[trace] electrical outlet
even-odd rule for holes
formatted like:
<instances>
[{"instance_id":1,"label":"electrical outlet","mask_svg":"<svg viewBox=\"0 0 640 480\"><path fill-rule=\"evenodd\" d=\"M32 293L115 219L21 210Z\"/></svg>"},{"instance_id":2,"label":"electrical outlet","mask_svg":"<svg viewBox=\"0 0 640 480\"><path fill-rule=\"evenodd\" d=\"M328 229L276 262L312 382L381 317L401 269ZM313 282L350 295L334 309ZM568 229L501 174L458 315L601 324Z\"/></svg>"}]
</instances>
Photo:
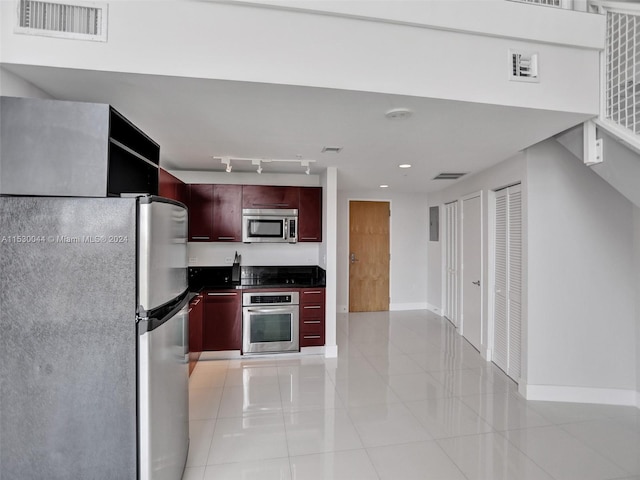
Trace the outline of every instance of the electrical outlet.
<instances>
[{"instance_id":1,"label":"electrical outlet","mask_svg":"<svg viewBox=\"0 0 640 480\"><path fill-rule=\"evenodd\" d=\"M189 265L193 265L197 264L198 260L197 257L189 257L189 261L188 259Z\"/></svg>"},{"instance_id":2,"label":"electrical outlet","mask_svg":"<svg viewBox=\"0 0 640 480\"><path fill-rule=\"evenodd\" d=\"M224 261L226 265L227 264L231 264L233 263L233 259L230 257L225 257Z\"/></svg>"}]
</instances>

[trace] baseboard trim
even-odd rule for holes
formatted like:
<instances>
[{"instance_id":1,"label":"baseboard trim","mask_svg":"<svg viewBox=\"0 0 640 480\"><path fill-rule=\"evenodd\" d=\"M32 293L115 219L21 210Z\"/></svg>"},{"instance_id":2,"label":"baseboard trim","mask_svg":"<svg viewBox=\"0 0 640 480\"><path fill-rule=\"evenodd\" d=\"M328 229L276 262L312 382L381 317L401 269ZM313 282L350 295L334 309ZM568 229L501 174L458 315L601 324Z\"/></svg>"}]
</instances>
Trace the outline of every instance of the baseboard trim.
<instances>
[{"instance_id":1,"label":"baseboard trim","mask_svg":"<svg viewBox=\"0 0 640 480\"><path fill-rule=\"evenodd\" d=\"M586 403L626 406L640 406L640 402L638 402L638 393L632 390L566 386L534 385L526 385L525 389L525 399L533 400L563 402Z\"/></svg>"},{"instance_id":2,"label":"baseboard trim","mask_svg":"<svg viewBox=\"0 0 640 480\"><path fill-rule=\"evenodd\" d=\"M325 358L337 358L338 354L338 347L337 345L333 345L329 346L326 345L324 348L324 354Z\"/></svg>"},{"instance_id":3,"label":"baseboard trim","mask_svg":"<svg viewBox=\"0 0 640 480\"><path fill-rule=\"evenodd\" d=\"M441 308L434 306L428 303L426 309L440 316L442 315L442 311Z\"/></svg>"},{"instance_id":4,"label":"baseboard trim","mask_svg":"<svg viewBox=\"0 0 640 480\"><path fill-rule=\"evenodd\" d=\"M200 356L199 360L215 360L234 359L238 359L243 358L240 350L230 350L228 351L203 351Z\"/></svg>"},{"instance_id":5,"label":"baseboard trim","mask_svg":"<svg viewBox=\"0 0 640 480\"><path fill-rule=\"evenodd\" d=\"M395 311L416 310L424 310L428 308L428 304L426 302L422 303L421 301L417 303L391 303L389 307L389 311Z\"/></svg>"}]
</instances>

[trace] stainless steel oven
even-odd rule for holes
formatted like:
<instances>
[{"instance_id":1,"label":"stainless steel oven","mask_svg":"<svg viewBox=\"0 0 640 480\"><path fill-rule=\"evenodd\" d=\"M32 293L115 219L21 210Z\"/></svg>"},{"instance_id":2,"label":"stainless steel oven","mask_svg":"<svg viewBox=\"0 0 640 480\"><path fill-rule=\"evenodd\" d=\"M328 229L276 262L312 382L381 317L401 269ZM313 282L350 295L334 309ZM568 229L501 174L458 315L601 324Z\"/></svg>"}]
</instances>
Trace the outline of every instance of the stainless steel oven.
<instances>
[{"instance_id":1,"label":"stainless steel oven","mask_svg":"<svg viewBox=\"0 0 640 480\"><path fill-rule=\"evenodd\" d=\"M243 294L243 354L248 354L299 351L299 293L295 291L275 291L273 292L247 292Z\"/></svg>"}]
</instances>

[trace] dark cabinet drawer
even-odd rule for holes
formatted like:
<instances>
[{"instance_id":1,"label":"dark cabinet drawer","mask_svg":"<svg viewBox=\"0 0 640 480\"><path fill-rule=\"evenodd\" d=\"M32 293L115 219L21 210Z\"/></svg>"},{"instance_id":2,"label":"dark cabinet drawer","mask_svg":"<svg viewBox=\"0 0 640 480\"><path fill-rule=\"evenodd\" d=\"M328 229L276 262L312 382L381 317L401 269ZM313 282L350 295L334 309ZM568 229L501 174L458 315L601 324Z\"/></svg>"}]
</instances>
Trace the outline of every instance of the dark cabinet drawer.
<instances>
[{"instance_id":1,"label":"dark cabinet drawer","mask_svg":"<svg viewBox=\"0 0 640 480\"><path fill-rule=\"evenodd\" d=\"M301 347L316 346L323 346L325 343L325 288L316 288L314 289L300 289L300 318L299 323L300 337L299 339Z\"/></svg>"}]
</instances>

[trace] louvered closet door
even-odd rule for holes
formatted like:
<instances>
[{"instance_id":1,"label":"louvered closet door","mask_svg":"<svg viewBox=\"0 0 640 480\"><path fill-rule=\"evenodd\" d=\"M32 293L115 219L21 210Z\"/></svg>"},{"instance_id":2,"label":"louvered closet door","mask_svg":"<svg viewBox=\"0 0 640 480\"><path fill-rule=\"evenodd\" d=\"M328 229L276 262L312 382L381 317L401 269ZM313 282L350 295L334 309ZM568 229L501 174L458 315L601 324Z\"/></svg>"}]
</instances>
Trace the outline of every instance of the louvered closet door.
<instances>
[{"instance_id":1,"label":"louvered closet door","mask_svg":"<svg viewBox=\"0 0 640 480\"><path fill-rule=\"evenodd\" d=\"M494 363L507 373L509 353L508 349L507 300L507 216L507 202L508 198L506 189L496 193L495 244L495 269L494 328L494 344L493 359Z\"/></svg>"},{"instance_id":2,"label":"louvered closet door","mask_svg":"<svg viewBox=\"0 0 640 480\"><path fill-rule=\"evenodd\" d=\"M509 361L507 374L516 381L520 380L521 370L521 309L522 287L522 201L521 186L517 185L508 189L508 203L509 221L508 230L509 234L508 243L508 262L509 266L508 279L508 308L509 314L508 318L509 348Z\"/></svg>"},{"instance_id":3,"label":"louvered closet door","mask_svg":"<svg viewBox=\"0 0 640 480\"><path fill-rule=\"evenodd\" d=\"M521 309L522 287L522 209L521 186L517 185L496 192L495 243L495 272L494 319L494 337L493 362L517 382L520 378L521 372Z\"/></svg>"}]
</instances>

